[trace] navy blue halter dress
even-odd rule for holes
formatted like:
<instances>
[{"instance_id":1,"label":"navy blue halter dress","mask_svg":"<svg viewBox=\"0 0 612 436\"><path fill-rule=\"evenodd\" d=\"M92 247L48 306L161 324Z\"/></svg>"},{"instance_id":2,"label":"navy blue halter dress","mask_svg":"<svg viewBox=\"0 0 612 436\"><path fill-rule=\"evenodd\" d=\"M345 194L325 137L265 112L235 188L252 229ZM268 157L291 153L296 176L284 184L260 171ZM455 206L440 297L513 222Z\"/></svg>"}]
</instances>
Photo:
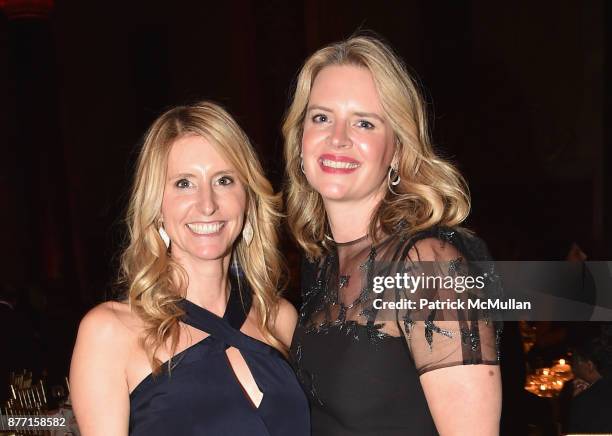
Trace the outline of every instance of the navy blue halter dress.
<instances>
[{"instance_id":1,"label":"navy blue halter dress","mask_svg":"<svg viewBox=\"0 0 612 436\"><path fill-rule=\"evenodd\" d=\"M203 435L254 436L310 436L310 423L308 402L290 366L277 350L262 342L248 336L239 331L249 311L251 302L250 296L245 296L243 303L237 292L232 290L224 318L219 317L187 300L182 300L179 304L186 314L182 322L210 334L206 338L174 356L170 373L167 364L162 365L162 371L158 376L149 375L130 393L130 411L129 434L133 436ZM236 377L225 352L229 346L239 349L264 397L258 408L254 405Z\"/></svg>"}]
</instances>

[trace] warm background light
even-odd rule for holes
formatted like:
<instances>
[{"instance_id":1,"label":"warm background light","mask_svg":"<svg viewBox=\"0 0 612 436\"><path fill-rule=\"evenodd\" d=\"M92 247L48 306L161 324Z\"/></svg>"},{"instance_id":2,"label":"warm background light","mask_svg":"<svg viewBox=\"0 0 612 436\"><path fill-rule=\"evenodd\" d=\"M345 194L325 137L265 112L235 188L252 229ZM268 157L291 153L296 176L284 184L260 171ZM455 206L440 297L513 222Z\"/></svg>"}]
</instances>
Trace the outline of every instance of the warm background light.
<instances>
[{"instance_id":1,"label":"warm background light","mask_svg":"<svg viewBox=\"0 0 612 436\"><path fill-rule=\"evenodd\" d=\"M53 8L54 2L53 0L0 0L0 7L9 19L36 18L47 18L50 14Z\"/></svg>"}]
</instances>

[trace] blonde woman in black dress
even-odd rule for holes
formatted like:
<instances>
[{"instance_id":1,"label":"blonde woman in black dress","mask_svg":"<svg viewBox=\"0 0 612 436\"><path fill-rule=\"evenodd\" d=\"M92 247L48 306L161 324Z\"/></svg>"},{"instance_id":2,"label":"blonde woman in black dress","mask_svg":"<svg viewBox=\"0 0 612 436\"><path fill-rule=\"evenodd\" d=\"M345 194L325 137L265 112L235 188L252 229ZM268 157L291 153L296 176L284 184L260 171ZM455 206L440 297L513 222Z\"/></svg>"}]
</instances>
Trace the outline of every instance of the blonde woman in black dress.
<instances>
[{"instance_id":1,"label":"blonde woman in black dress","mask_svg":"<svg viewBox=\"0 0 612 436\"><path fill-rule=\"evenodd\" d=\"M360 36L321 49L306 60L298 78L295 94L283 126L288 181L287 204L289 225L305 256L302 274L303 307L291 347L298 375L310 398L313 435L473 435L492 436L499 433L501 390L498 349L500 328L491 318L462 317L474 314L397 311L373 311L372 278L380 265L417 265L419 261L466 266L469 260L487 260L485 244L457 226L467 217L471 204L463 178L451 164L435 155L428 134L423 100L402 63L387 45L375 38Z\"/></svg>"}]
</instances>

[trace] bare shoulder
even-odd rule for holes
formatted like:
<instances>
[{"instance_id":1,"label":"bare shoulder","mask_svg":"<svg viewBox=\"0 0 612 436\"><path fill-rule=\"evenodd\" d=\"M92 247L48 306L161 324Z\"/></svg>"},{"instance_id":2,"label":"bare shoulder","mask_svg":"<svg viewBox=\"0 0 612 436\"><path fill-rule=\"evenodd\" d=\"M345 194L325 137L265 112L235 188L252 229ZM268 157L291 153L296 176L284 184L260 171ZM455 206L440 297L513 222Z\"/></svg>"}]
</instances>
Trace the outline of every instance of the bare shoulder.
<instances>
[{"instance_id":1,"label":"bare shoulder","mask_svg":"<svg viewBox=\"0 0 612 436\"><path fill-rule=\"evenodd\" d=\"M295 324L297 321L298 314L296 309L293 304L284 298L280 298L279 301L278 311L277 318L277 323L290 323Z\"/></svg>"},{"instance_id":2,"label":"bare shoulder","mask_svg":"<svg viewBox=\"0 0 612 436\"><path fill-rule=\"evenodd\" d=\"M74 411L82 434L93 435L128 434L129 406L129 394L126 373L126 369L130 360L131 347L137 334L134 317L127 303L107 302L99 305L90 310L81 321L72 358L70 372L71 396Z\"/></svg>"},{"instance_id":3,"label":"bare shoulder","mask_svg":"<svg viewBox=\"0 0 612 436\"><path fill-rule=\"evenodd\" d=\"M280 298L277 312L274 323L273 330L274 334L285 346L289 347L291 343L293 335L298 318L298 314L293 304L284 298Z\"/></svg>"},{"instance_id":4,"label":"bare shoulder","mask_svg":"<svg viewBox=\"0 0 612 436\"><path fill-rule=\"evenodd\" d=\"M96 344L103 346L106 344L110 347L115 347L128 344L138 332L139 322L137 317L131 310L127 303L117 302L110 301L100 304L89 311L82 319L79 328L78 338L81 340L89 340Z\"/></svg>"},{"instance_id":5,"label":"bare shoulder","mask_svg":"<svg viewBox=\"0 0 612 436\"><path fill-rule=\"evenodd\" d=\"M134 316L127 304L115 302L105 302L91 309L83 318L80 323L73 353L70 374L71 382L90 386L96 372L104 372L108 379L114 379L118 383L125 384L125 370L130 359L130 354L138 336L138 331L135 327Z\"/></svg>"}]
</instances>

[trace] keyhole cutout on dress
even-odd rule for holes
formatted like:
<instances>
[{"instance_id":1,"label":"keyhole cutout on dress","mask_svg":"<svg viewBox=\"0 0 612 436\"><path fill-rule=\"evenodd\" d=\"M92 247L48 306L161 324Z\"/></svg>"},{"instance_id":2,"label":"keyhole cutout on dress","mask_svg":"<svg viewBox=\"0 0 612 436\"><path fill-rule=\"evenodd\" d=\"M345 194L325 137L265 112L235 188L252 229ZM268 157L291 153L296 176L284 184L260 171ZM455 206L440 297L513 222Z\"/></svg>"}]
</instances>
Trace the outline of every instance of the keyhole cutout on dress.
<instances>
[{"instance_id":1,"label":"keyhole cutout on dress","mask_svg":"<svg viewBox=\"0 0 612 436\"><path fill-rule=\"evenodd\" d=\"M226 355L228 359L228 363L245 395L255 408L259 408L260 405L263 399L264 393L261 391L254 378L247 363L239 350L234 347L229 347L226 351Z\"/></svg>"}]
</instances>

